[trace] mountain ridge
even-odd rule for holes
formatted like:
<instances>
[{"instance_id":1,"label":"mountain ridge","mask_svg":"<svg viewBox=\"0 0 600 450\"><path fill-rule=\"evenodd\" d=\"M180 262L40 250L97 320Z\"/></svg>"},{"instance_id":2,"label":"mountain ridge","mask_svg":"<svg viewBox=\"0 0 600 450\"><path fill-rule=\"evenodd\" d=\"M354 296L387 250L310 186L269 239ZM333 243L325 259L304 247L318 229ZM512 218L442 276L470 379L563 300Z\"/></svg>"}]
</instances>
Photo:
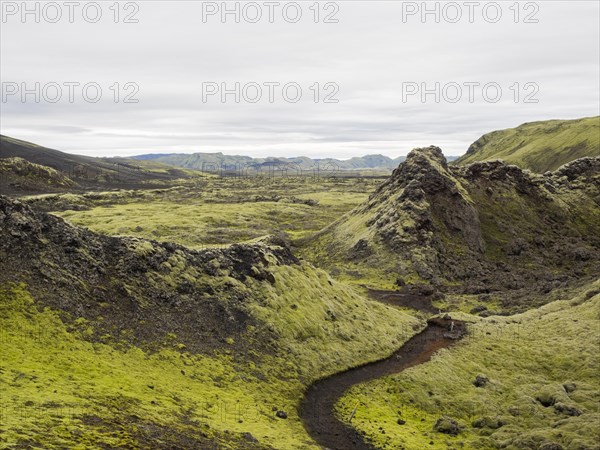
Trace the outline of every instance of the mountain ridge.
<instances>
[{"instance_id":1,"label":"mountain ridge","mask_svg":"<svg viewBox=\"0 0 600 450\"><path fill-rule=\"evenodd\" d=\"M296 168L306 170L318 167L334 170L383 169L393 170L407 157L403 156L392 158L379 154L370 154L358 157L354 157L344 160L333 158L310 158L305 156L291 157L272 157L258 158L242 155L227 155L220 152L198 152L189 154L182 153L164 154L148 154L133 156L132 159L159 161L176 166L199 170L237 170L259 166L277 165L286 166L290 169ZM455 160L456 156L448 156L449 160Z\"/></svg>"}]
</instances>

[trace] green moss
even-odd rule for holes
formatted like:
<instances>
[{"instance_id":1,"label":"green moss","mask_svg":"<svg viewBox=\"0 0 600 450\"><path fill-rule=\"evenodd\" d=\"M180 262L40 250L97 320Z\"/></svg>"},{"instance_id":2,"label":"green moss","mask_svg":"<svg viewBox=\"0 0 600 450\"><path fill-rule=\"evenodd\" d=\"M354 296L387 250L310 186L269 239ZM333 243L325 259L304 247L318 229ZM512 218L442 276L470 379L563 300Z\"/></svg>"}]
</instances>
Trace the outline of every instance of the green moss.
<instances>
[{"instance_id":1,"label":"green moss","mask_svg":"<svg viewBox=\"0 0 600 450\"><path fill-rule=\"evenodd\" d=\"M323 271L304 265L299 266L279 266L274 269L275 284L248 279L245 286L230 277L214 279L224 283L234 283L249 293L249 312L261 322L272 327L278 337L273 354L262 354L251 350L247 358L235 359L227 348L210 355L191 354L174 333L165 335L162 344L151 353L134 346L109 345L110 336L91 340L93 323L83 318L76 319L67 327L52 309L39 310L24 285L4 285L0 292L0 306L3 346L0 375L4 412L7 417L0 440L7 445L17 442L44 442L44 448L83 447L91 443L136 448L142 447L136 423L151 424L190 437L201 423L209 426L211 439L223 443L223 448L245 448L240 433L249 432L263 443L282 449L315 449L296 413L303 391L312 380L345 368L385 356L403 343L419 326L416 320L389 307L369 302L348 287L334 281ZM287 411L288 420L276 419L272 407ZM237 336L226 339L227 346L236 346ZM253 349L251 333L241 335ZM41 405L59 405L51 410Z\"/></svg>"},{"instance_id":2,"label":"green moss","mask_svg":"<svg viewBox=\"0 0 600 450\"><path fill-rule=\"evenodd\" d=\"M316 379L330 373L333 366L339 369L352 366L357 357L361 360L373 360L386 356L393 349L398 347L413 334L420 324L407 314L385 305L366 300L351 288L334 280L324 271L306 265L300 273L296 267L280 266L274 272L276 283L262 287L264 301L252 305L253 314L270 325L280 335L280 344L289 349L303 378Z\"/></svg>"},{"instance_id":3,"label":"green moss","mask_svg":"<svg viewBox=\"0 0 600 450\"><path fill-rule=\"evenodd\" d=\"M472 319L471 335L452 349L440 351L430 362L407 370L399 374L352 388L338 405L340 417L347 418L355 405L359 405L352 424L385 449L408 448L461 448L470 449L507 448L522 449L537 448L545 441L558 442L565 448L593 448L600 438L599 430L595 426L600 418L596 403L600 400L600 387L597 376L600 360L597 350L600 339L599 319L600 295L587 299L586 291L600 287L600 282L596 282L571 299L558 301L520 315L490 319ZM465 426L456 438L433 431L433 425L442 414L452 417ZM558 401L582 410L581 416L560 415L552 405ZM476 376L483 373L490 381L483 387L475 387L473 383ZM563 386L569 380L578 387L569 394ZM398 425L398 419L405 421L403 425Z\"/></svg>"},{"instance_id":4,"label":"green moss","mask_svg":"<svg viewBox=\"0 0 600 450\"><path fill-rule=\"evenodd\" d=\"M222 180L207 181L204 190L175 188L158 191L128 191L93 194L29 198L30 202L45 206L70 222L103 234L135 236L167 242L176 242L191 248L204 248L251 240L268 234L287 233L292 239L299 239L317 231L364 200L374 183L360 184L357 179L349 186L336 187L323 182L289 184L281 181L268 187L251 180L235 183ZM257 189L270 195L257 195Z\"/></svg>"},{"instance_id":5,"label":"green moss","mask_svg":"<svg viewBox=\"0 0 600 450\"><path fill-rule=\"evenodd\" d=\"M470 147L468 153L454 162L457 164L468 164L473 162L499 159L539 173L555 170L563 164L585 156L600 156L600 116L573 120L555 120L527 123L515 128L497 131L484 135Z\"/></svg>"},{"instance_id":6,"label":"green moss","mask_svg":"<svg viewBox=\"0 0 600 450\"><path fill-rule=\"evenodd\" d=\"M71 179L63 174L52 168L44 165L36 164L19 157L11 157L9 158L0 158L0 173L2 173L2 178L0 181L23 186L29 189L68 189L75 186L75 182Z\"/></svg>"}]
</instances>

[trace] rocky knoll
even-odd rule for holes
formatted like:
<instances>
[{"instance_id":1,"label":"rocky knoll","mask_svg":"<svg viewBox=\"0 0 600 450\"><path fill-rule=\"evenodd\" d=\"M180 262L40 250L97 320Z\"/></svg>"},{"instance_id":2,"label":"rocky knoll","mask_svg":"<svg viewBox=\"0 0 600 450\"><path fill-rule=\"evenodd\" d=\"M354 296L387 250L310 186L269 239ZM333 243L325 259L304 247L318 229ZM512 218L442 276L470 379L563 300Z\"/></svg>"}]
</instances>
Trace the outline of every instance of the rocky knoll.
<instances>
[{"instance_id":1,"label":"rocky knoll","mask_svg":"<svg viewBox=\"0 0 600 450\"><path fill-rule=\"evenodd\" d=\"M438 146L414 149L407 158L365 203L321 232L313 242L325 254L330 254L329 264L347 267L380 267L381 280L395 280L399 286L405 283L433 285L437 287L460 286L464 293L479 294L500 291L544 293L573 281L600 273L600 158L583 158L541 175L498 161L481 162L462 167L449 166Z\"/></svg>"},{"instance_id":2,"label":"rocky knoll","mask_svg":"<svg viewBox=\"0 0 600 450\"><path fill-rule=\"evenodd\" d=\"M32 163L22 158L16 157L11 158L0 158L0 194L11 192L56 192L76 187L76 183L62 173L50 167Z\"/></svg>"},{"instance_id":3,"label":"rocky knoll","mask_svg":"<svg viewBox=\"0 0 600 450\"><path fill-rule=\"evenodd\" d=\"M273 238L251 245L233 245L227 249L195 251L174 244L99 235L82 228L74 227L54 216L34 211L21 202L0 195L0 282L24 282L41 305L61 311L66 321L81 324L84 318L95 325L90 339L111 336L113 343L146 346L163 344L166 337L175 335L191 352L206 352L221 346L232 336L252 330L254 334L246 339L236 339L234 349L242 351L251 340L254 346L270 347L272 341L264 327L252 327L256 322L247 311L245 301L249 293L238 282L250 277L265 283L273 283L274 279L268 268L273 265L294 265L298 262L283 242Z\"/></svg>"}]
</instances>

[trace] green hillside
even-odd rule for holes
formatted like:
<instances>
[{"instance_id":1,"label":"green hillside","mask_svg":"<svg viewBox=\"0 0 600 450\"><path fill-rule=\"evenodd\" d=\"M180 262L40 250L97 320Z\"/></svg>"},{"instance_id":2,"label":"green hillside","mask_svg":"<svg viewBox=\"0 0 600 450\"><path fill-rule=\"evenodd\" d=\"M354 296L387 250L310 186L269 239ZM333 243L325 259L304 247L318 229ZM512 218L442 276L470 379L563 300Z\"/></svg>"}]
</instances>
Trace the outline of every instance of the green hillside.
<instances>
[{"instance_id":1,"label":"green hillside","mask_svg":"<svg viewBox=\"0 0 600 450\"><path fill-rule=\"evenodd\" d=\"M555 120L525 123L515 128L496 131L485 134L470 146L466 154L455 161L456 164L462 165L478 161L485 161L499 159L539 173L554 170L562 165L581 157L590 156L600 156L600 116L573 120Z\"/></svg>"},{"instance_id":2,"label":"green hillside","mask_svg":"<svg viewBox=\"0 0 600 450\"><path fill-rule=\"evenodd\" d=\"M178 245L133 238L107 237L68 225L61 219L34 211L22 203L0 196L0 325L2 348L0 379L2 423L0 447L16 448L255 449L316 449L297 416L296 408L308 383L327 374L388 355L424 324L397 309L368 301L321 270L296 259L280 240L265 239L250 245L234 245L226 249L194 251Z\"/></svg>"}]
</instances>

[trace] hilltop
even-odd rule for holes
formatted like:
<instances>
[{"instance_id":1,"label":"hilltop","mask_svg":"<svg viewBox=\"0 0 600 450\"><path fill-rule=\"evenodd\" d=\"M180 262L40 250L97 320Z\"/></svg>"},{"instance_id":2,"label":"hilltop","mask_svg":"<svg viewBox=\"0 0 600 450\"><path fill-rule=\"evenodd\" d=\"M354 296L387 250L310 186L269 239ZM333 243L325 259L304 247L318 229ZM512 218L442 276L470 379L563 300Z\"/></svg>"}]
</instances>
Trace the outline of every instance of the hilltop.
<instances>
[{"instance_id":1,"label":"hilltop","mask_svg":"<svg viewBox=\"0 0 600 450\"><path fill-rule=\"evenodd\" d=\"M485 134L470 146L466 154L456 160L456 164L463 165L479 161L486 161L500 159L525 169L529 169L535 172L541 173L558 169L562 165L582 157L595 157L600 156L600 116L572 120L552 120L526 123L514 128L496 131Z\"/></svg>"}]
</instances>

